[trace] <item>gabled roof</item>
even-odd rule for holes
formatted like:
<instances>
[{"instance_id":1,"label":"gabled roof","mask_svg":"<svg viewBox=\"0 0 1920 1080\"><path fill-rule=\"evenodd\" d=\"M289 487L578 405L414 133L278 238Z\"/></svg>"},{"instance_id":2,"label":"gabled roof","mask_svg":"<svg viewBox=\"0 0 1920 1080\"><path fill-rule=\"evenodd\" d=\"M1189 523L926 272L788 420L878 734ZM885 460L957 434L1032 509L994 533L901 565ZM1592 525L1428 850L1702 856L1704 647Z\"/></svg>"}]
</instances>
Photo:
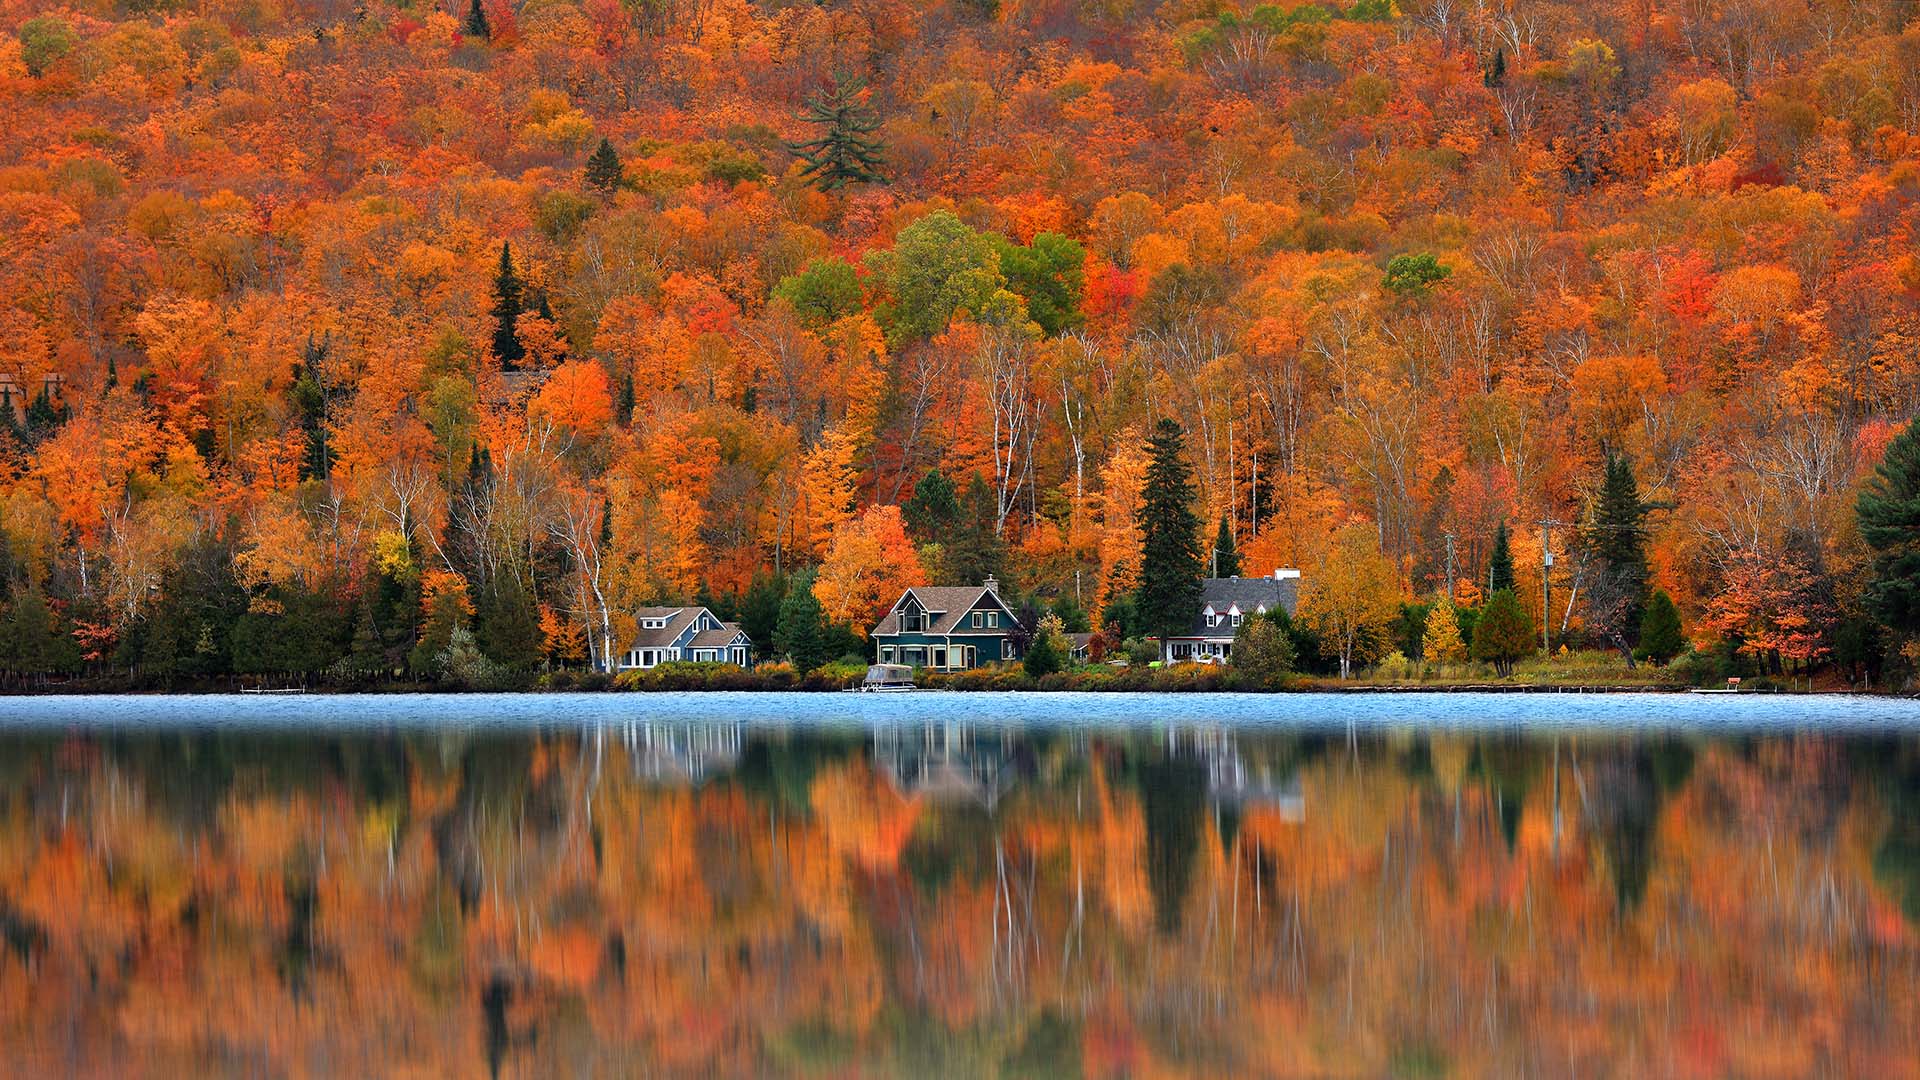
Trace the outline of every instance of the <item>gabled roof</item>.
<instances>
[{"instance_id":1,"label":"gabled roof","mask_svg":"<svg viewBox=\"0 0 1920 1080\"><path fill-rule=\"evenodd\" d=\"M705 609L697 606L683 607L648 607L639 609L633 614L638 627L628 649L669 647ZM645 619L666 619L666 627L658 629L651 629L644 626Z\"/></svg>"},{"instance_id":2,"label":"gabled roof","mask_svg":"<svg viewBox=\"0 0 1920 1080\"><path fill-rule=\"evenodd\" d=\"M873 635L892 635L900 633L899 611L909 597L915 598L924 610L940 614L923 633L941 635L972 630L960 625L967 613L979 606L983 600L990 601L990 606L1006 614L1009 620L995 631L1010 629L1013 614L996 592L983 586L919 586L908 589L872 630Z\"/></svg>"},{"instance_id":3,"label":"gabled roof","mask_svg":"<svg viewBox=\"0 0 1920 1080\"><path fill-rule=\"evenodd\" d=\"M1209 578L1202 581L1202 601L1187 636L1196 637L1232 637L1233 628L1228 621L1211 627L1206 624L1205 613L1209 608L1224 618L1236 607L1243 616L1251 616L1263 608L1268 611L1283 609L1291 616L1297 604L1299 581L1298 577L1254 577L1250 578Z\"/></svg>"},{"instance_id":4,"label":"gabled roof","mask_svg":"<svg viewBox=\"0 0 1920 1080\"><path fill-rule=\"evenodd\" d=\"M749 643L737 624L723 623L721 629L697 632L687 643L687 648L721 648L737 643Z\"/></svg>"}]
</instances>

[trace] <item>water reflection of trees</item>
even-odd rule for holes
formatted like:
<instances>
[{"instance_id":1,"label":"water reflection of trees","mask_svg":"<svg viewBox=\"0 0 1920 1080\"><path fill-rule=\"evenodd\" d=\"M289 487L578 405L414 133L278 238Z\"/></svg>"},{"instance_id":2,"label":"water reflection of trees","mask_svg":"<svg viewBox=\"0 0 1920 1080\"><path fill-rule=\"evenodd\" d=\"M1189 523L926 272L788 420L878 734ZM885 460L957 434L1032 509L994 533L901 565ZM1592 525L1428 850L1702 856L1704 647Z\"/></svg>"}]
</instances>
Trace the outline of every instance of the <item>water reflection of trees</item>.
<instances>
[{"instance_id":1,"label":"water reflection of trees","mask_svg":"<svg viewBox=\"0 0 1920 1080\"><path fill-rule=\"evenodd\" d=\"M646 1070L1132 1073L1167 1067L1285 1075L1458 1069L1470 1073L1584 1072L1624 1065L1642 1073L1896 1073L1920 1056L1907 1008L1920 984L1920 753L1914 741L1790 737L1719 740L1403 733L1347 738L1202 726L1114 731L911 724L871 732L656 723L574 733L276 737L206 733L9 739L0 763L0 1044L28 1072L442 1072L489 1068L506 1075Z\"/></svg>"}]
</instances>

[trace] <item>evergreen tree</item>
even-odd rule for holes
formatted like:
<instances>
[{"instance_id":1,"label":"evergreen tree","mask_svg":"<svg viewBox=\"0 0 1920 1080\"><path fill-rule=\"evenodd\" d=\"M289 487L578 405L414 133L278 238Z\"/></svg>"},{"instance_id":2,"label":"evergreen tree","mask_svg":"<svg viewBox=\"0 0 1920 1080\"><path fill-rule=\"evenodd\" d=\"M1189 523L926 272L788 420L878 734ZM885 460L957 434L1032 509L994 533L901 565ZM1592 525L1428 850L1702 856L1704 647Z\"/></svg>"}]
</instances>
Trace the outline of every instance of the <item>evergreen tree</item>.
<instances>
[{"instance_id":1,"label":"evergreen tree","mask_svg":"<svg viewBox=\"0 0 1920 1080\"><path fill-rule=\"evenodd\" d=\"M1685 650L1686 646L1680 614L1670 595L1663 589L1655 589L1652 594L1640 624L1640 648L1656 665L1664 665Z\"/></svg>"},{"instance_id":2,"label":"evergreen tree","mask_svg":"<svg viewBox=\"0 0 1920 1080\"><path fill-rule=\"evenodd\" d=\"M1228 518L1224 513L1220 519L1214 543L1211 561L1212 576L1218 578L1235 578L1241 575L1241 561L1235 545L1234 535Z\"/></svg>"},{"instance_id":3,"label":"evergreen tree","mask_svg":"<svg viewBox=\"0 0 1920 1080\"><path fill-rule=\"evenodd\" d=\"M1201 605L1204 564L1199 539L1200 522L1192 507L1194 492L1191 470L1185 458L1183 432L1177 421L1162 418L1148 442L1149 460L1138 519L1142 535L1142 562L1137 597L1140 620L1146 632L1160 638L1163 661L1167 656L1167 638L1190 627Z\"/></svg>"},{"instance_id":4,"label":"evergreen tree","mask_svg":"<svg viewBox=\"0 0 1920 1080\"><path fill-rule=\"evenodd\" d=\"M517 321L523 310L523 284L515 270L508 241L503 243L493 287L494 305L491 312L495 322L492 351L505 370L514 370L526 354L517 332Z\"/></svg>"},{"instance_id":5,"label":"evergreen tree","mask_svg":"<svg viewBox=\"0 0 1920 1080\"><path fill-rule=\"evenodd\" d=\"M1504 83L1507 68L1507 64L1503 47L1497 47L1496 52L1490 64L1483 77L1484 84L1490 88L1500 88Z\"/></svg>"},{"instance_id":6,"label":"evergreen tree","mask_svg":"<svg viewBox=\"0 0 1920 1080\"><path fill-rule=\"evenodd\" d=\"M753 580L739 604L739 621L742 631L746 633L759 653L766 654L772 644L786 590L786 582L782 577L771 574L758 574Z\"/></svg>"},{"instance_id":7,"label":"evergreen tree","mask_svg":"<svg viewBox=\"0 0 1920 1080\"><path fill-rule=\"evenodd\" d=\"M1512 591L1515 587L1514 566L1510 548L1510 535L1506 524L1503 520L1497 527L1489 563L1488 589L1489 595L1504 589Z\"/></svg>"},{"instance_id":8,"label":"evergreen tree","mask_svg":"<svg viewBox=\"0 0 1920 1080\"><path fill-rule=\"evenodd\" d=\"M1511 590L1502 590L1495 593L1482 610L1474 631L1472 654L1474 659L1492 663L1501 676L1511 675L1515 661L1532 654L1535 638L1530 618Z\"/></svg>"},{"instance_id":9,"label":"evergreen tree","mask_svg":"<svg viewBox=\"0 0 1920 1080\"><path fill-rule=\"evenodd\" d=\"M364 592L357 607L347 660L347 669L356 676L369 676L387 673L391 670L375 614L374 590L370 588Z\"/></svg>"},{"instance_id":10,"label":"evergreen tree","mask_svg":"<svg viewBox=\"0 0 1920 1080\"><path fill-rule=\"evenodd\" d=\"M1889 444L1884 459L1857 498L1855 513L1860 535L1873 552L1871 578L1865 593L1866 605L1874 617L1892 633L1896 643L1920 638L1920 420L1915 420Z\"/></svg>"},{"instance_id":11,"label":"evergreen tree","mask_svg":"<svg viewBox=\"0 0 1920 1080\"><path fill-rule=\"evenodd\" d=\"M823 191L837 190L849 184L886 183L882 172L884 144L875 137L881 122L869 103L864 79L838 77L831 92L811 97L800 119L821 129L820 136L807 142L788 144L791 151L801 157L807 166L801 175Z\"/></svg>"},{"instance_id":12,"label":"evergreen tree","mask_svg":"<svg viewBox=\"0 0 1920 1080\"><path fill-rule=\"evenodd\" d=\"M803 675L833 659L826 637L825 621L821 606L813 591L814 571L807 571L793 577L781 606L773 638L774 654L790 659L797 673Z\"/></svg>"},{"instance_id":13,"label":"evergreen tree","mask_svg":"<svg viewBox=\"0 0 1920 1080\"><path fill-rule=\"evenodd\" d=\"M496 575L491 587L485 591L479 613L477 641L486 656L496 664L512 672L527 672L535 668L542 658L543 644L538 606L515 573L505 572Z\"/></svg>"},{"instance_id":14,"label":"evergreen tree","mask_svg":"<svg viewBox=\"0 0 1920 1080\"><path fill-rule=\"evenodd\" d=\"M1022 662L1025 674L1036 680L1057 672L1062 668L1065 658L1059 644L1060 636L1057 632L1048 632L1044 622L1026 646ZM1057 624L1057 618L1049 617Z\"/></svg>"},{"instance_id":15,"label":"evergreen tree","mask_svg":"<svg viewBox=\"0 0 1920 1080\"><path fill-rule=\"evenodd\" d=\"M961 508L953 482L936 466L928 471L916 485L913 494L902 507L904 523L911 537L919 543L946 542L950 531L961 518Z\"/></svg>"},{"instance_id":16,"label":"evergreen tree","mask_svg":"<svg viewBox=\"0 0 1920 1080\"><path fill-rule=\"evenodd\" d=\"M1004 564L1005 545L995 528L997 517L994 493L979 473L974 472L962 496L959 522L951 529L944 550L944 564L951 584L981 585L989 577L998 577Z\"/></svg>"},{"instance_id":17,"label":"evergreen tree","mask_svg":"<svg viewBox=\"0 0 1920 1080\"><path fill-rule=\"evenodd\" d=\"M625 181L624 168L618 154L609 139L603 137L598 147L589 158L585 168L584 182L588 187L607 195L613 195Z\"/></svg>"},{"instance_id":18,"label":"evergreen tree","mask_svg":"<svg viewBox=\"0 0 1920 1080\"><path fill-rule=\"evenodd\" d=\"M53 611L44 594L37 586L29 585L16 591L0 623L0 655L7 669L24 675L35 676L76 671L80 666L79 650L63 620Z\"/></svg>"},{"instance_id":19,"label":"evergreen tree","mask_svg":"<svg viewBox=\"0 0 1920 1080\"><path fill-rule=\"evenodd\" d=\"M1602 486L1583 539L1596 562L1595 573L1588 586L1588 626L1599 635L1611 641L1631 665L1633 649L1643 617L1647 590L1646 531L1645 520L1650 506L1641 500L1631 466L1624 457L1610 456L1605 465Z\"/></svg>"},{"instance_id":20,"label":"evergreen tree","mask_svg":"<svg viewBox=\"0 0 1920 1080\"><path fill-rule=\"evenodd\" d=\"M480 0L470 0L470 6L460 28L465 36L486 41L491 39L491 28Z\"/></svg>"}]
</instances>

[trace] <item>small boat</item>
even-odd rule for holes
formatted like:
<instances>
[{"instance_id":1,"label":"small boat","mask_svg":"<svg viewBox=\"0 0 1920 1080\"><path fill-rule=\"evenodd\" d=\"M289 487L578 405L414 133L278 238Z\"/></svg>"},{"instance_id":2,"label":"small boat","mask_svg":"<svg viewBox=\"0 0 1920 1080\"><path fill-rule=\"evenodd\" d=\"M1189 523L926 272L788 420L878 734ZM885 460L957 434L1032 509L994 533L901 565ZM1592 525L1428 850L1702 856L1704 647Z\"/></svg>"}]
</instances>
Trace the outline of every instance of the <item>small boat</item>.
<instances>
[{"instance_id":1,"label":"small boat","mask_svg":"<svg viewBox=\"0 0 1920 1080\"><path fill-rule=\"evenodd\" d=\"M919 690L913 679L913 669L907 665L885 664L876 664L871 666L857 689L861 692L909 692Z\"/></svg>"},{"instance_id":2,"label":"small boat","mask_svg":"<svg viewBox=\"0 0 1920 1080\"><path fill-rule=\"evenodd\" d=\"M1734 694L1739 692L1739 685L1742 680L1738 677L1730 677L1727 681L1728 685L1724 688L1691 688L1689 692L1695 694Z\"/></svg>"},{"instance_id":3,"label":"small boat","mask_svg":"<svg viewBox=\"0 0 1920 1080\"><path fill-rule=\"evenodd\" d=\"M274 695L297 694L304 694L307 690L303 687L287 688L241 687L240 694L269 694Z\"/></svg>"}]
</instances>

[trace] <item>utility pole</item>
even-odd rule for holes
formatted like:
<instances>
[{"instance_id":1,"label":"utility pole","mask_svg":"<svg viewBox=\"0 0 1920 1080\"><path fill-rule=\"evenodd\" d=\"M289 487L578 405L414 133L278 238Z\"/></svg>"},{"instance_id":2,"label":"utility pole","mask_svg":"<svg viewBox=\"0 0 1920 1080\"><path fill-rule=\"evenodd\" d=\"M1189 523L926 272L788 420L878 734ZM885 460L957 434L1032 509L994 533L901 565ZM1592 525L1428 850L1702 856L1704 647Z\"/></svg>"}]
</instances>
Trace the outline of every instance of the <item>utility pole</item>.
<instances>
[{"instance_id":1,"label":"utility pole","mask_svg":"<svg viewBox=\"0 0 1920 1080\"><path fill-rule=\"evenodd\" d=\"M1542 633L1543 654L1551 656L1550 634L1551 630L1551 571L1554 564L1550 545L1551 527L1556 524L1564 524L1551 519L1543 519L1538 522L1542 530L1542 586L1543 590Z\"/></svg>"}]
</instances>

